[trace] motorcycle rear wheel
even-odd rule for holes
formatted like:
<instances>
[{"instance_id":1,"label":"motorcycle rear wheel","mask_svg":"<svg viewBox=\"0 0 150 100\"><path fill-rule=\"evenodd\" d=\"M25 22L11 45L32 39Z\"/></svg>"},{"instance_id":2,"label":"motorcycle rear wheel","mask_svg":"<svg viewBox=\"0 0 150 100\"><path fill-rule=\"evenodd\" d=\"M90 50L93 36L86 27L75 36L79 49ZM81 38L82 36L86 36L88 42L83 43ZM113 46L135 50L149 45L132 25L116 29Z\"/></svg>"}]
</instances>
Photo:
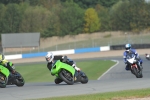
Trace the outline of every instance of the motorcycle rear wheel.
<instances>
[{"instance_id":1,"label":"motorcycle rear wheel","mask_svg":"<svg viewBox=\"0 0 150 100\"><path fill-rule=\"evenodd\" d=\"M88 82L88 78L86 74L83 72L82 73L81 78L81 82L82 84L86 84Z\"/></svg>"},{"instance_id":2,"label":"motorcycle rear wheel","mask_svg":"<svg viewBox=\"0 0 150 100\"><path fill-rule=\"evenodd\" d=\"M24 77L23 79L22 75L18 72L15 73L19 75L19 78L16 78L15 81L15 85L19 87L24 86L25 82Z\"/></svg>"}]
</instances>

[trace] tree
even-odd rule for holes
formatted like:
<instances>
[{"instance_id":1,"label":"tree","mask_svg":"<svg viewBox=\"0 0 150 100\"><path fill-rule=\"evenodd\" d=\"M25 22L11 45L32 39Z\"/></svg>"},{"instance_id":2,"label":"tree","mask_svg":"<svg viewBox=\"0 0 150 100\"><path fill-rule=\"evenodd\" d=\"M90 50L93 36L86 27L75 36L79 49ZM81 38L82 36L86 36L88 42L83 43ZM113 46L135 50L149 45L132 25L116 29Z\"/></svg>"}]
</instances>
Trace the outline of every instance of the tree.
<instances>
[{"instance_id":1,"label":"tree","mask_svg":"<svg viewBox=\"0 0 150 100\"><path fill-rule=\"evenodd\" d=\"M59 16L61 25L60 30L61 28L61 35L63 35L63 36L68 34L73 35L81 33L83 29L84 19L83 21L84 14L84 10L80 8L77 4L72 1L68 2L68 1L64 3L63 7L64 7L60 13Z\"/></svg>"},{"instance_id":2,"label":"tree","mask_svg":"<svg viewBox=\"0 0 150 100\"><path fill-rule=\"evenodd\" d=\"M4 30L3 23L4 19L4 15L6 8L4 5L5 4L0 4L0 32L1 34Z\"/></svg>"},{"instance_id":3,"label":"tree","mask_svg":"<svg viewBox=\"0 0 150 100\"><path fill-rule=\"evenodd\" d=\"M8 33L15 33L19 32L19 27L21 22L22 16L21 12L19 8L19 5L17 4L15 4L11 3L13 4L9 4L5 7L7 7L6 10L5 14L4 12L3 28L3 32Z\"/></svg>"},{"instance_id":4,"label":"tree","mask_svg":"<svg viewBox=\"0 0 150 100\"><path fill-rule=\"evenodd\" d=\"M46 8L50 10L51 9L55 6L61 2L58 0L39 0L39 5L41 5Z\"/></svg>"},{"instance_id":5,"label":"tree","mask_svg":"<svg viewBox=\"0 0 150 100\"><path fill-rule=\"evenodd\" d=\"M113 30L123 30L124 31L131 30L130 25L131 15L128 11L129 5L129 1L125 0L127 1L121 1L114 5L110 11L111 21L111 25Z\"/></svg>"},{"instance_id":6,"label":"tree","mask_svg":"<svg viewBox=\"0 0 150 100\"><path fill-rule=\"evenodd\" d=\"M48 21L48 29L47 27L41 35L43 37L59 36L60 36L61 32L60 26L61 27L59 16L59 15L61 12L61 11L63 8L61 4L62 3L59 3L54 6L49 10L50 12L50 16L48 17L50 17Z\"/></svg>"},{"instance_id":7,"label":"tree","mask_svg":"<svg viewBox=\"0 0 150 100\"><path fill-rule=\"evenodd\" d=\"M109 9L105 7L100 5L101 4L97 4L95 8L96 12L98 13L98 17L99 17L101 21L100 20L101 26L101 31L107 31L111 30L111 25L110 20Z\"/></svg>"},{"instance_id":8,"label":"tree","mask_svg":"<svg viewBox=\"0 0 150 100\"><path fill-rule=\"evenodd\" d=\"M145 1L144 0L140 0L132 1L134 0L129 0L130 2L129 12L131 13L132 18L130 22L130 26L132 31L139 32L143 29L146 28L145 24L148 23L148 22L144 21L145 19L148 21L150 19L148 18L146 19L146 17L148 15L149 11L150 10L146 9ZM146 16L145 15L146 13Z\"/></svg>"},{"instance_id":9,"label":"tree","mask_svg":"<svg viewBox=\"0 0 150 100\"><path fill-rule=\"evenodd\" d=\"M94 10L96 9L90 8L86 10L84 19L85 21L84 28L84 32L89 33L91 33L99 30L100 28L100 18L99 20L98 15L96 11Z\"/></svg>"},{"instance_id":10,"label":"tree","mask_svg":"<svg viewBox=\"0 0 150 100\"><path fill-rule=\"evenodd\" d=\"M99 4L100 4L105 7L111 7L119 1L120 0L99 0Z\"/></svg>"},{"instance_id":11,"label":"tree","mask_svg":"<svg viewBox=\"0 0 150 100\"><path fill-rule=\"evenodd\" d=\"M28 7L25 11L24 13L22 22L21 27L21 31L24 32L38 32L42 33L48 26L50 13L49 10L46 9L41 6L34 6L32 7Z\"/></svg>"},{"instance_id":12,"label":"tree","mask_svg":"<svg viewBox=\"0 0 150 100\"><path fill-rule=\"evenodd\" d=\"M98 4L99 4L105 7L111 7L112 6L120 0L73 0L74 2L78 4L81 8L85 8L86 9L92 7L93 8ZM67 0L59 0L62 2L69 1Z\"/></svg>"},{"instance_id":13,"label":"tree","mask_svg":"<svg viewBox=\"0 0 150 100\"><path fill-rule=\"evenodd\" d=\"M111 16L112 26L114 30L133 31L138 32L146 28L147 28L150 23L149 18L150 14L149 12L149 8L145 2L144 0L124 0L126 1L121 1L117 3L117 4L113 6L111 12Z\"/></svg>"},{"instance_id":14,"label":"tree","mask_svg":"<svg viewBox=\"0 0 150 100\"><path fill-rule=\"evenodd\" d=\"M27 0L0 0L0 3L7 5L7 4L14 3L18 4L26 1Z\"/></svg>"}]
</instances>

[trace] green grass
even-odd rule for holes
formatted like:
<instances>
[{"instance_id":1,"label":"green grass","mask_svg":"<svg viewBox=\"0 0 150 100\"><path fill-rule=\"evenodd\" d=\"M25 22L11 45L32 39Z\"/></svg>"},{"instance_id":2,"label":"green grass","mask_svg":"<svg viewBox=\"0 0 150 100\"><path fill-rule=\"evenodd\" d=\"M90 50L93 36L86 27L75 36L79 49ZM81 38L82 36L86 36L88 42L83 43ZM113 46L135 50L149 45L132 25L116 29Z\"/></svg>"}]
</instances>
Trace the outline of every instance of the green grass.
<instances>
[{"instance_id":1,"label":"green grass","mask_svg":"<svg viewBox=\"0 0 150 100\"><path fill-rule=\"evenodd\" d=\"M125 100L126 97L126 99L129 98L127 99L132 98L139 98L146 97L150 96L150 89L140 89L136 90L127 90L123 91L111 92L103 93L89 94L83 95L69 96L57 97L49 98L37 99L40 100L123 100L123 99Z\"/></svg>"},{"instance_id":2,"label":"green grass","mask_svg":"<svg viewBox=\"0 0 150 100\"><path fill-rule=\"evenodd\" d=\"M26 83L33 82L53 82L53 81L55 77L53 76L51 76L50 72L47 67L47 64L45 63L40 63L36 64L27 64L16 66L16 70L21 73L24 78L26 82ZM91 61L87 61L77 62L77 66L81 68L83 72L85 72L89 79L91 80L95 80L101 75L108 69L113 65L116 63L112 61L97 60L93 60Z\"/></svg>"}]
</instances>

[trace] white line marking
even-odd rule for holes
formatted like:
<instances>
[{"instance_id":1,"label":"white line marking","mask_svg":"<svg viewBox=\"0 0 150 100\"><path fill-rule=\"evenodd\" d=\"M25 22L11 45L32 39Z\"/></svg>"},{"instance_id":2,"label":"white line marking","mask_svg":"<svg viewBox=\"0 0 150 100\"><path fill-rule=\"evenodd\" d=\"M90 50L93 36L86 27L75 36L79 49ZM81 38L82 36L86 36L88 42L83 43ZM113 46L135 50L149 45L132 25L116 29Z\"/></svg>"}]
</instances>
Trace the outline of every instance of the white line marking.
<instances>
[{"instance_id":1,"label":"white line marking","mask_svg":"<svg viewBox=\"0 0 150 100\"><path fill-rule=\"evenodd\" d=\"M118 63L116 63L116 64L111 67L104 73L96 80L99 80L107 73L113 68L120 63L119 62L118 60L110 60Z\"/></svg>"}]
</instances>

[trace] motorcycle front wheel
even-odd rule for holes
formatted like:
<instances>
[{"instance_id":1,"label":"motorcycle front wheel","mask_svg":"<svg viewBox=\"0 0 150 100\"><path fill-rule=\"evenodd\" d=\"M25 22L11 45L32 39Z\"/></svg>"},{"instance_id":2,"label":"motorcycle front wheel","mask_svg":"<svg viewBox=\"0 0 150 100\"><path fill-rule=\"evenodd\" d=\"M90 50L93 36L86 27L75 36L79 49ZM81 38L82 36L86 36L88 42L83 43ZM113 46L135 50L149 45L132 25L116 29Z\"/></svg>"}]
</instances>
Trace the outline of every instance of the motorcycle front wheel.
<instances>
[{"instance_id":1,"label":"motorcycle front wheel","mask_svg":"<svg viewBox=\"0 0 150 100\"><path fill-rule=\"evenodd\" d=\"M74 78L71 73L66 70L62 69L64 70L60 71L59 75L61 79L69 85L73 85L74 83Z\"/></svg>"},{"instance_id":2,"label":"motorcycle front wheel","mask_svg":"<svg viewBox=\"0 0 150 100\"><path fill-rule=\"evenodd\" d=\"M0 75L0 88L5 88L7 84L8 78L7 80L7 76L6 78L1 72Z\"/></svg>"},{"instance_id":3,"label":"motorcycle front wheel","mask_svg":"<svg viewBox=\"0 0 150 100\"><path fill-rule=\"evenodd\" d=\"M141 74L138 69L134 67L133 69L132 69L137 79L138 78L142 78L141 75Z\"/></svg>"}]
</instances>

